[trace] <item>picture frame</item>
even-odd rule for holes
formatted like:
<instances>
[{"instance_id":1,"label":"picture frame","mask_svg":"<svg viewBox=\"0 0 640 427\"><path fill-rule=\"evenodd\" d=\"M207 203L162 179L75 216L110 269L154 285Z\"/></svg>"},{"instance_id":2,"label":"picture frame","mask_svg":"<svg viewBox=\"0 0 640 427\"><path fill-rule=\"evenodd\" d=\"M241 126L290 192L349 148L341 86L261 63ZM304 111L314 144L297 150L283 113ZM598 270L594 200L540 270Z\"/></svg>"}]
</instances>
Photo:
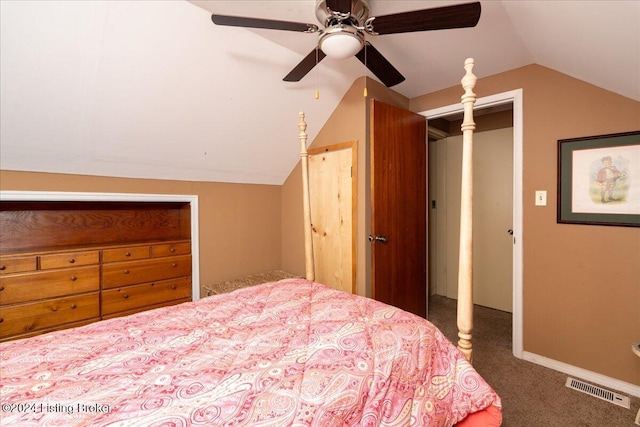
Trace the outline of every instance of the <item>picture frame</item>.
<instances>
[{"instance_id":1,"label":"picture frame","mask_svg":"<svg viewBox=\"0 0 640 427\"><path fill-rule=\"evenodd\" d=\"M558 166L557 223L620 226L640 227L640 131L558 140Z\"/></svg>"}]
</instances>

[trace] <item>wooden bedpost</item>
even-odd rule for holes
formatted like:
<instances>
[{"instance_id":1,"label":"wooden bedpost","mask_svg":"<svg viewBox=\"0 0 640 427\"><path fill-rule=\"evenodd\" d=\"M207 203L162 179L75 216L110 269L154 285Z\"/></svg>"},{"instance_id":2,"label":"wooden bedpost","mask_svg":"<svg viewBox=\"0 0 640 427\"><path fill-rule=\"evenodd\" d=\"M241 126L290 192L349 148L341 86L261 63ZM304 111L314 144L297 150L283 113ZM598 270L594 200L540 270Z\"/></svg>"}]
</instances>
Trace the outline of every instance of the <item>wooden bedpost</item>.
<instances>
[{"instance_id":1,"label":"wooden bedpost","mask_svg":"<svg viewBox=\"0 0 640 427\"><path fill-rule=\"evenodd\" d=\"M305 116L304 112L300 112L299 115L300 120L298 126L300 131L299 136L301 147L300 155L301 159L302 169L303 197L304 225L305 249L305 266L306 272L305 276L307 280L315 281L314 266L314 262L311 219L310 208L308 162L308 156L306 144L307 140Z\"/></svg>"},{"instance_id":2,"label":"wooden bedpost","mask_svg":"<svg viewBox=\"0 0 640 427\"><path fill-rule=\"evenodd\" d=\"M460 82L465 91L461 98L464 109L464 116L461 128L463 135L463 143L461 189L460 243L459 255L458 290L457 313L457 323L459 331L458 348L470 362L472 358L471 332L473 328L473 265L472 248L473 242L472 235L473 167L472 169L473 135L475 124L473 117L473 108L477 97L473 91L477 78L472 72L474 60L470 58L465 61L464 67L467 72Z\"/></svg>"}]
</instances>

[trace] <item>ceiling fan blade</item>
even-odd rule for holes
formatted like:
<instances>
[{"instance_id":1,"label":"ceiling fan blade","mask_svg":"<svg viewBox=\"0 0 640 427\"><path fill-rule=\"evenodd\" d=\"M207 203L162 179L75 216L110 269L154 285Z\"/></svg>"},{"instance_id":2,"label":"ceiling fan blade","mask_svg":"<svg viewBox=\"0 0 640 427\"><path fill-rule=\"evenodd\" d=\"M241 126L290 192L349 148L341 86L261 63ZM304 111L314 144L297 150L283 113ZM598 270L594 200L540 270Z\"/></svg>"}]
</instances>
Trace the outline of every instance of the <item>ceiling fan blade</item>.
<instances>
[{"instance_id":1,"label":"ceiling fan blade","mask_svg":"<svg viewBox=\"0 0 640 427\"><path fill-rule=\"evenodd\" d=\"M356 56L375 76L379 78L382 83L389 87L396 85L404 81L405 77L376 49L368 42L365 42L365 45Z\"/></svg>"},{"instance_id":2,"label":"ceiling fan blade","mask_svg":"<svg viewBox=\"0 0 640 427\"><path fill-rule=\"evenodd\" d=\"M351 0L326 0L326 4L327 8L331 10L336 12L347 13L351 12L351 7L352 3Z\"/></svg>"},{"instance_id":3,"label":"ceiling fan blade","mask_svg":"<svg viewBox=\"0 0 640 427\"><path fill-rule=\"evenodd\" d=\"M479 2L447 6L380 16L373 19L371 24L373 32L381 35L398 33L473 27L478 23L481 11L481 6Z\"/></svg>"},{"instance_id":4,"label":"ceiling fan blade","mask_svg":"<svg viewBox=\"0 0 640 427\"><path fill-rule=\"evenodd\" d=\"M212 14L211 18L213 22L218 25L267 29L293 31L300 32L317 32L319 28L313 24L300 23L294 22L242 17Z\"/></svg>"},{"instance_id":5,"label":"ceiling fan blade","mask_svg":"<svg viewBox=\"0 0 640 427\"><path fill-rule=\"evenodd\" d=\"M326 55L322 50L316 47L282 80L290 82L295 82L299 81L315 67Z\"/></svg>"}]
</instances>

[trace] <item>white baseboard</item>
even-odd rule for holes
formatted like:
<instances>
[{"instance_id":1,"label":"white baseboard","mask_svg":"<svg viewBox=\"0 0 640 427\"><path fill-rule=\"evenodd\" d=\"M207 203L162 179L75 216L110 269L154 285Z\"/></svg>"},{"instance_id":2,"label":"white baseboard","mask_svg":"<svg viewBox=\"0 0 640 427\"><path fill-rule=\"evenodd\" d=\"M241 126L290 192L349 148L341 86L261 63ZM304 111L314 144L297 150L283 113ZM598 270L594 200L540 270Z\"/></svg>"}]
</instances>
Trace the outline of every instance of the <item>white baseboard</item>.
<instances>
[{"instance_id":1,"label":"white baseboard","mask_svg":"<svg viewBox=\"0 0 640 427\"><path fill-rule=\"evenodd\" d=\"M616 379L568 364L529 352L522 351L522 359L557 371L565 373L607 388L637 397L640 397L640 386Z\"/></svg>"}]
</instances>

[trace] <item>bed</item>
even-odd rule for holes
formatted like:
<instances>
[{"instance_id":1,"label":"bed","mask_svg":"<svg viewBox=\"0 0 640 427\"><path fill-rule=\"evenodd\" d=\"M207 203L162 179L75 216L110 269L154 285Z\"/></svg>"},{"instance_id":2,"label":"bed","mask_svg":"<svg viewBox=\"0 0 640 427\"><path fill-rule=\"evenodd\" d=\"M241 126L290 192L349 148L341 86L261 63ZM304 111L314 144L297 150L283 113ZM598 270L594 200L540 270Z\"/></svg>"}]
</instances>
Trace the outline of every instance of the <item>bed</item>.
<instances>
[{"instance_id":1,"label":"bed","mask_svg":"<svg viewBox=\"0 0 640 427\"><path fill-rule=\"evenodd\" d=\"M470 311L464 309L458 349L432 324L418 316L375 300L338 291L313 281L313 265L307 264L307 277L265 283L190 302L0 344L0 392L2 425L31 426L463 426L496 426L501 424L501 399L470 364ZM475 81L470 80L472 62L467 61L466 90L467 98ZM301 125L301 142L306 138ZM308 190L303 199L308 204Z\"/></svg>"}]
</instances>

